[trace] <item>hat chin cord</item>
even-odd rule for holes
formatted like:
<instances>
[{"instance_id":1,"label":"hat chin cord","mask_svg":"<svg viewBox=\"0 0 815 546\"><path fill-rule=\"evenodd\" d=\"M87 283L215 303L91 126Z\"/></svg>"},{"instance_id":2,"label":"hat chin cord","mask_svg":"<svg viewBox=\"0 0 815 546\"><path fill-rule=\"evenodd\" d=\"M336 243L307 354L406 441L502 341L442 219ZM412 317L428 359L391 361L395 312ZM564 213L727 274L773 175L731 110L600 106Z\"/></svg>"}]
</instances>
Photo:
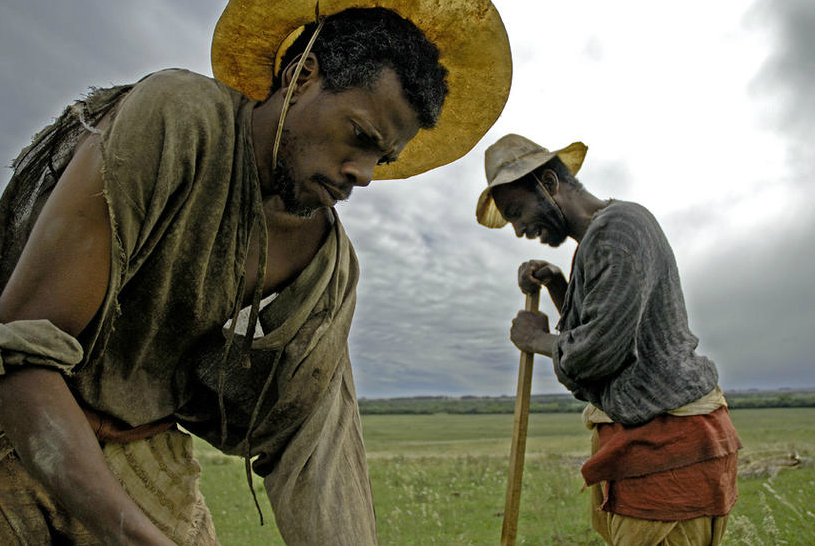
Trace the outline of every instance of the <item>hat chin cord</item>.
<instances>
[{"instance_id":1,"label":"hat chin cord","mask_svg":"<svg viewBox=\"0 0 815 546\"><path fill-rule=\"evenodd\" d=\"M282 108L275 137L272 159L272 165L277 167L277 159L280 141L282 137L282 133L285 120L293 93L297 85L298 78L315 41L324 23L325 17L319 16L319 1L315 6L315 17L318 25L305 48L295 68L292 79L287 91Z\"/></svg>"},{"instance_id":2,"label":"hat chin cord","mask_svg":"<svg viewBox=\"0 0 815 546\"><path fill-rule=\"evenodd\" d=\"M535 179L539 187L542 191L545 197L550 203L553 207L556 212L557 212L558 218L564 227L567 234L569 230L569 224L561 208L556 202L549 192L545 187L539 177L533 172L529 174L531 174Z\"/></svg>"},{"instance_id":3,"label":"hat chin cord","mask_svg":"<svg viewBox=\"0 0 815 546\"><path fill-rule=\"evenodd\" d=\"M265 272L266 253L265 248L267 238L266 225L262 206L259 211L261 232L258 241L260 248L257 277L259 279L252 302L248 328L242 354L248 357L248 350L251 345L252 337L250 333L254 330L257 321ZM323 25L324 18L319 16L319 1L314 8L318 25L308 43L297 64L285 97L275 137L272 159L273 166L277 167L277 157L285 119L295 87L305 61ZM256 403L248 425L246 435L243 441L245 471L250 492L260 519L260 525L264 523L263 514L253 484L251 465L251 436L263 402L274 374L270 374ZM227 431L222 391L219 385L219 402L222 418L222 446L225 442ZM282 348L277 353L272 369L276 368L282 353ZM237 306L231 331L234 332L239 306ZM224 360L229 353L227 344Z\"/></svg>"}]
</instances>

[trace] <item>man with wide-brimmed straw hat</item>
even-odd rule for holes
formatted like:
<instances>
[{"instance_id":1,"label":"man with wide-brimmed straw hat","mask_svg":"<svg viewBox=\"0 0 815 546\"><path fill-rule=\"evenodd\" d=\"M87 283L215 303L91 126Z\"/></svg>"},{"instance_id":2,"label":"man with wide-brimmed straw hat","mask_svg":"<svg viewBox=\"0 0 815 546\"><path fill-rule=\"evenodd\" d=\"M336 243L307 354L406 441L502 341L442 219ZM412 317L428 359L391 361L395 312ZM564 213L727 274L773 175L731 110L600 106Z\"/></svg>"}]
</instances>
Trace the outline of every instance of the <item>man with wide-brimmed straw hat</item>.
<instances>
[{"instance_id":1,"label":"man with wide-brimmed straw hat","mask_svg":"<svg viewBox=\"0 0 815 546\"><path fill-rule=\"evenodd\" d=\"M523 263L517 276L522 291L532 294L545 286L561 315L556 334L550 332L545 314L521 310L513 321L510 338L519 349L552 357L558 380L578 398L588 402L583 421L593 431L593 455L581 470L588 485L592 485L592 524L608 543L618 546L648 544L712 545L720 543L728 515L736 500L736 462L740 442L730 420L714 363L695 351L698 340L689 330L684 299L673 253L656 219L642 205L618 200L600 200L586 190L576 177L588 149L581 141L552 152L519 135L507 134L487 149L485 156L487 186L477 202L476 217L480 224L496 229L511 223L518 237L537 238L544 244L558 247L568 236L578 242L568 282L558 267L541 259Z\"/></svg>"},{"instance_id":2,"label":"man with wide-brimmed straw hat","mask_svg":"<svg viewBox=\"0 0 815 546\"><path fill-rule=\"evenodd\" d=\"M216 28L211 51L215 80L181 70L159 71L132 85L97 90L68 109L15 160L15 173L0 203L0 480L0 543L217 543L211 518L196 485L200 468L192 456L190 436L176 427L177 423L227 453L245 457L250 487L252 472L262 476L281 533L288 544L375 544L376 526L347 345L358 274L357 258L332 205L373 179L404 178L453 161L471 149L499 115L508 94L511 66L507 37L496 10L489 1L371 0L306 1L230 0Z\"/></svg>"}]
</instances>

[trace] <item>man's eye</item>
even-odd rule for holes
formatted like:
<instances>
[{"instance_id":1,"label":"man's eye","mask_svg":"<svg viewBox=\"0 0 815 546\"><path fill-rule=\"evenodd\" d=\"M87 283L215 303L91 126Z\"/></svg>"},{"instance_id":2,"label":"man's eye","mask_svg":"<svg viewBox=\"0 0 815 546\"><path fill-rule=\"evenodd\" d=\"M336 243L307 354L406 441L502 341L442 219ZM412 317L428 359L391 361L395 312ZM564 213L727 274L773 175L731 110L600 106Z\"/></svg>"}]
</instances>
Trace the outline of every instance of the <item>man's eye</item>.
<instances>
[{"instance_id":1,"label":"man's eye","mask_svg":"<svg viewBox=\"0 0 815 546\"><path fill-rule=\"evenodd\" d=\"M354 135L357 141L357 143L363 146L370 146L374 140L358 126L355 123L353 126Z\"/></svg>"},{"instance_id":2,"label":"man's eye","mask_svg":"<svg viewBox=\"0 0 815 546\"><path fill-rule=\"evenodd\" d=\"M375 139L365 132L357 125L352 125L355 138L358 144L363 148L372 150L376 148L378 149ZM395 158L388 156L383 156L377 160L377 165L386 165L394 162Z\"/></svg>"}]
</instances>

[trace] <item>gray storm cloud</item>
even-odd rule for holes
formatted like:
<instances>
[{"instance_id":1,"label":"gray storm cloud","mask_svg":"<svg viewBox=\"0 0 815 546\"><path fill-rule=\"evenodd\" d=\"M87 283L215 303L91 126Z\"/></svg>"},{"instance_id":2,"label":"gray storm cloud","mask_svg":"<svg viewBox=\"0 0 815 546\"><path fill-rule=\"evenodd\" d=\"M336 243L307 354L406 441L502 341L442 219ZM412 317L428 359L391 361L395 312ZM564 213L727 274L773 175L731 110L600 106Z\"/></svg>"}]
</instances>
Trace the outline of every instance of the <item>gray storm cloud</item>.
<instances>
[{"instance_id":1,"label":"gray storm cloud","mask_svg":"<svg viewBox=\"0 0 815 546\"><path fill-rule=\"evenodd\" d=\"M508 339L509 323L524 301L514 281L518 264L527 258L547 258L568 271L574 243L553 251L533 241L516 239L510 228L489 231L475 223L474 206L483 185L483 154L486 147L507 132L530 133L547 145L562 145L583 137L592 147L580 179L598 196L642 200L652 185L642 179L642 158L612 150L618 136L628 149L637 145L623 126L637 116L661 117L685 108L689 117L698 110L690 95L645 106L626 103L628 79L635 96L647 99L654 81L637 81L644 70L617 65L629 57L623 38L659 40L661 33L623 26L636 20L596 2L586 5L621 18L613 24L594 24L585 9L550 5L545 10L567 9L555 38L537 32L539 5L495 0L509 31L515 58L513 89L504 116L469 155L453 164L409 180L375 182L338 209L359 255L362 269L357 310L349 342L359 395L370 397L428 394L513 394L519 355ZM755 177L705 181L710 184L737 184L750 190L698 200L678 186L667 191L665 213L658 216L677 251L693 329L701 339L700 349L717 361L725 389L770 386L815 386L815 369L809 356L815 353L812 249L815 155L810 144L815 120L815 42L815 4L809 0L760 0L746 12L720 18L720 22L743 21L732 33L764 39L764 57L757 57L749 84L751 104L765 131L787 145L778 169L768 172L761 164L776 150L747 149L727 161L756 163ZM39 129L90 87L132 82L151 71L176 66L208 74L211 33L226 0L186 0L137 2L12 0L0 3L0 120L0 164L7 164ZM561 392L546 358L538 358L533 383L534 392ZM543 79L541 67L595 74L600 84L571 88L574 75ZM682 169L690 176L705 176L709 150L700 150L682 165L664 164L663 169ZM695 61L679 55L670 73L680 82L699 77ZM701 126L701 131L721 131L730 140L742 136L726 126ZM659 141L664 135L652 132L635 136L642 141ZM541 308L556 322L556 312L546 300ZM593 28L577 38L582 24ZM716 70L716 77L726 78L727 70ZM662 172L648 172L644 175L658 179ZM667 122L659 131L674 131ZM706 83L702 76L693 90Z\"/></svg>"}]
</instances>

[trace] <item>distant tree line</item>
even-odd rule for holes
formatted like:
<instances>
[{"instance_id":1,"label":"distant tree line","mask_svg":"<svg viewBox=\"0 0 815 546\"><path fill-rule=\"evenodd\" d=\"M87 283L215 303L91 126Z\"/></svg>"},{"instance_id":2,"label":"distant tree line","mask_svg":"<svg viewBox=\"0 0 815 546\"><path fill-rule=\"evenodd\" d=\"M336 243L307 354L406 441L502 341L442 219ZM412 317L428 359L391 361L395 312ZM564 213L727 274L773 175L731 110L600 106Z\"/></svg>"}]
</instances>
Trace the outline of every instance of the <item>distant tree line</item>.
<instances>
[{"instance_id":1,"label":"distant tree line","mask_svg":"<svg viewBox=\"0 0 815 546\"><path fill-rule=\"evenodd\" d=\"M759 390L729 392L725 394L730 408L773 408L796 407L815 407L815 390L790 390L759 391Z\"/></svg>"},{"instance_id":2,"label":"distant tree line","mask_svg":"<svg viewBox=\"0 0 815 546\"><path fill-rule=\"evenodd\" d=\"M453 397L439 396L419 396L413 397L371 399L359 398L360 413L365 414L435 414L439 413L456 414L510 414L514 412L515 400L513 396L486 397L472 396ZM785 390L767 391L756 390L727 392L726 395L730 409L751 408L815 407L815 390ZM567 394L543 394L531 396L530 413L558 413L581 412L585 406L585 402L578 400Z\"/></svg>"}]
</instances>

